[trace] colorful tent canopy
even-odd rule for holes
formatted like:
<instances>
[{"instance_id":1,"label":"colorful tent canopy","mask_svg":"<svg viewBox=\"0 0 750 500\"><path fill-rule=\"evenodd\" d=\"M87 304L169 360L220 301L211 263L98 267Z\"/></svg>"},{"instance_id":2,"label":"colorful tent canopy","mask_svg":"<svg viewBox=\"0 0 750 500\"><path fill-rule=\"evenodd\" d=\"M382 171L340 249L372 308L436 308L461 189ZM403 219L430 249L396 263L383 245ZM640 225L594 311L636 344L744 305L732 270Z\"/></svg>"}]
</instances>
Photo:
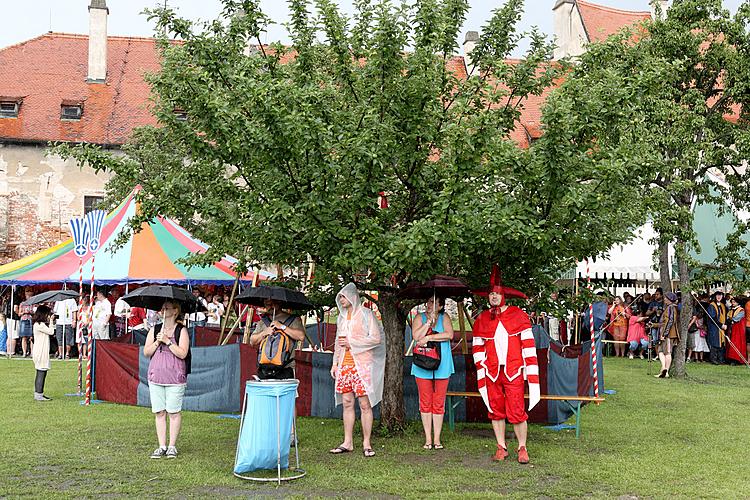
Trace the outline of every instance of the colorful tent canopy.
<instances>
[{"instance_id":1,"label":"colorful tent canopy","mask_svg":"<svg viewBox=\"0 0 750 500\"><path fill-rule=\"evenodd\" d=\"M209 247L190 235L187 231L168 218L159 217L150 223L144 224L142 230L121 247L114 250L116 238L126 226L129 219L136 214L137 206L135 195L140 188L136 188L105 220L102 235L102 245L95 258L95 284L156 283L183 284L232 284L237 276L231 267L238 261L228 256L208 267L188 267L175 261L192 253L204 253ZM16 284L21 285L68 282L76 284L79 280L79 258L74 254L72 238L58 245L38 253L7 264L0 267L0 284ZM92 256L89 252L83 259L83 280L90 283L92 270ZM250 273L240 278L244 281L251 281L254 275ZM267 277L268 273L262 273L261 279Z\"/></svg>"}]
</instances>

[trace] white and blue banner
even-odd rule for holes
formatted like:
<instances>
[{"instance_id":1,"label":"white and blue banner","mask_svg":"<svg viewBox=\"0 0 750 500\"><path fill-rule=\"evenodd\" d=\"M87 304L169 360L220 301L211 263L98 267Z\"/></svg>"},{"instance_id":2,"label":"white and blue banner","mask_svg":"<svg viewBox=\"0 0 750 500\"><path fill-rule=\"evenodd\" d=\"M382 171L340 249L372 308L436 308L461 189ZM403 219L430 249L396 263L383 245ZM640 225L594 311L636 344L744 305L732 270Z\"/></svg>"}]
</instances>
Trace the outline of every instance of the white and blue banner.
<instances>
[{"instance_id":1,"label":"white and blue banner","mask_svg":"<svg viewBox=\"0 0 750 500\"><path fill-rule=\"evenodd\" d=\"M98 251L101 245L101 235L106 216L106 212L102 210L95 210L90 212L85 216L89 230L89 239L88 248L91 253L94 254Z\"/></svg>"},{"instance_id":2,"label":"white and blue banner","mask_svg":"<svg viewBox=\"0 0 750 500\"><path fill-rule=\"evenodd\" d=\"M88 223L86 218L73 218L69 221L74 245L74 251L75 255L81 258L87 254L90 236Z\"/></svg>"}]
</instances>

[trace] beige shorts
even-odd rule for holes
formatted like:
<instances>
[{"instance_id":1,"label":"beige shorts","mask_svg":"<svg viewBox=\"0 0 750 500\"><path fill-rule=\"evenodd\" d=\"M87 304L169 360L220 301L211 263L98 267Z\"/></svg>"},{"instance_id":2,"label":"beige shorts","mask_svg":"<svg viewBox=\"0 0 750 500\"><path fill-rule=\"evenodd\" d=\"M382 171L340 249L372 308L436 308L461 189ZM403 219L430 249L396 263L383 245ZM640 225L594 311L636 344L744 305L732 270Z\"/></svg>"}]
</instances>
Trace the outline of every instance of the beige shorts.
<instances>
[{"instance_id":1,"label":"beige shorts","mask_svg":"<svg viewBox=\"0 0 750 500\"><path fill-rule=\"evenodd\" d=\"M673 348L676 343L670 338L664 338L658 345L657 349L658 353L667 355L671 355Z\"/></svg>"}]
</instances>

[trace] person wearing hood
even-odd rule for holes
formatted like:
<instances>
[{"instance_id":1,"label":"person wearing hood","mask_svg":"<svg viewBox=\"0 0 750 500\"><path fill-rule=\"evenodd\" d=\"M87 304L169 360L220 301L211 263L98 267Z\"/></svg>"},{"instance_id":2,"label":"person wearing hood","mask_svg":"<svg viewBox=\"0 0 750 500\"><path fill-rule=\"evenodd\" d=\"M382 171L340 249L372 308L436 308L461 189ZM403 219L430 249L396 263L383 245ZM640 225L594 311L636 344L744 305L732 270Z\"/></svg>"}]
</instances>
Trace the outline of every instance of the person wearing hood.
<instances>
[{"instance_id":1,"label":"person wearing hood","mask_svg":"<svg viewBox=\"0 0 750 500\"><path fill-rule=\"evenodd\" d=\"M336 295L336 301L339 311L337 322L337 338L334 350L331 375L335 380L335 395L336 405L343 404L344 441L337 447L330 450L331 454L339 454L353 451L353 432L355 420L354 399L358 400L360 409L363 434L363 453L366 458L376 455L370 441L373 422L373 407L381 401L382 397L386 350L382 326L372 311L362 305L355 283L349 283Z\"/></svg>"},{"instance_id":2,"label":"person wearing hood","mask_svg":"<svg viewBox=\"0 0 750 500\"><path fill-rule=\"evenodd\" d=\"M506 298L511 297L527 298L523 293L502 285L499 268L494 265L489 288L473 292L478 295L488 296L490 308L479 315L474 323L472 353L477 372L478 390L487 408L497 443L497 448L492 460L503 461L509 456L505 439L506 420L513 425L518 444L517 459L520 464L529 464L529 455L526 447L528 415L524 409L524 379L528 380L529 394L529 411L540 401L539 371L533 334L530 319L524 311L517 307L506 304Z\"/></svg>"}]
</instances>

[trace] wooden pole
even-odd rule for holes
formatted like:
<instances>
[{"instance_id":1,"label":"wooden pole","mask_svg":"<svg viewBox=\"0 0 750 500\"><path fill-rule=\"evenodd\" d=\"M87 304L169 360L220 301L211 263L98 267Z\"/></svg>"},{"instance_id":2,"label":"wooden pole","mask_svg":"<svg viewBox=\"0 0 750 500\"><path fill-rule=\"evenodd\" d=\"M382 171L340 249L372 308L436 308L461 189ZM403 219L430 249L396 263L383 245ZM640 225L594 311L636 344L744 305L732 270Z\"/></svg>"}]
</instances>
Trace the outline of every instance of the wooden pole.
<instances>
[{"instance_id":1,"label":"wooden pole","mask_svg":"<svg viewBox=\"0 0 750 500\"><path fill-rule=\"evenodd\" d=\"M465 308L462 308L463 310L464 315L469 326L472 330L473 332L473 321L468 312ZM467 335L465 332L463 337L464 341L462 350L463 354L469 354L468 341Z\"/></svg>"},{"instance_id":2,"label":"wooden pole","mask_svg":"<svg viewBox=\"0 0 750 500\"><path fill-rule=\"evenodd\" d=\"M239 284L240 277L240 273L238 272L234 283L229 302L227 306L222 323L219 339L219 345L226 345L222 341L223 336L228 322L229 314L233 307L235 295ZM238 318L239 321L239 315Z\"/></svg>"},{"instance_id":3,"label":"wooden pole","mask_svg":"<svg viewBox=\"0 0 750 500\"><path fill-rule=\"evenodd\" d=\"M242 342L247 345L250 341L252 321L255 314L255 307L251 307L247 306L245 310L247 314L245 329ZM258 283L260 274L260 269L256 268L251 285L251 287L256 287Z\"/></svg>"},{"instance_id":4,"label":"wooden pole","mask_svg":"<svg viewBox=\"0 0 750 500\"><path fill-rule=\"evenodd\" d=\"M464 314L464 303L463 299L457 304L458 310L458 317L460 333L461 337L463 340L462 353L467 355L467 335L465 327Z\"/></svg>"},{"instance_id":5,"label":"wooden pole","mask_svg":"<svg viewBox=\"0 0 750 500\"><path fill-rule=\"evenodd\" d=\"M579 293L579 284L577 276L574 281L575 289L574 293L576 306L575 309L575 315L574 330L571 335L569 331L568 340L569 344L577 344L577 342L580 326L580 315L577 306L577 300Z\"/></svg>"}]
</instances>

